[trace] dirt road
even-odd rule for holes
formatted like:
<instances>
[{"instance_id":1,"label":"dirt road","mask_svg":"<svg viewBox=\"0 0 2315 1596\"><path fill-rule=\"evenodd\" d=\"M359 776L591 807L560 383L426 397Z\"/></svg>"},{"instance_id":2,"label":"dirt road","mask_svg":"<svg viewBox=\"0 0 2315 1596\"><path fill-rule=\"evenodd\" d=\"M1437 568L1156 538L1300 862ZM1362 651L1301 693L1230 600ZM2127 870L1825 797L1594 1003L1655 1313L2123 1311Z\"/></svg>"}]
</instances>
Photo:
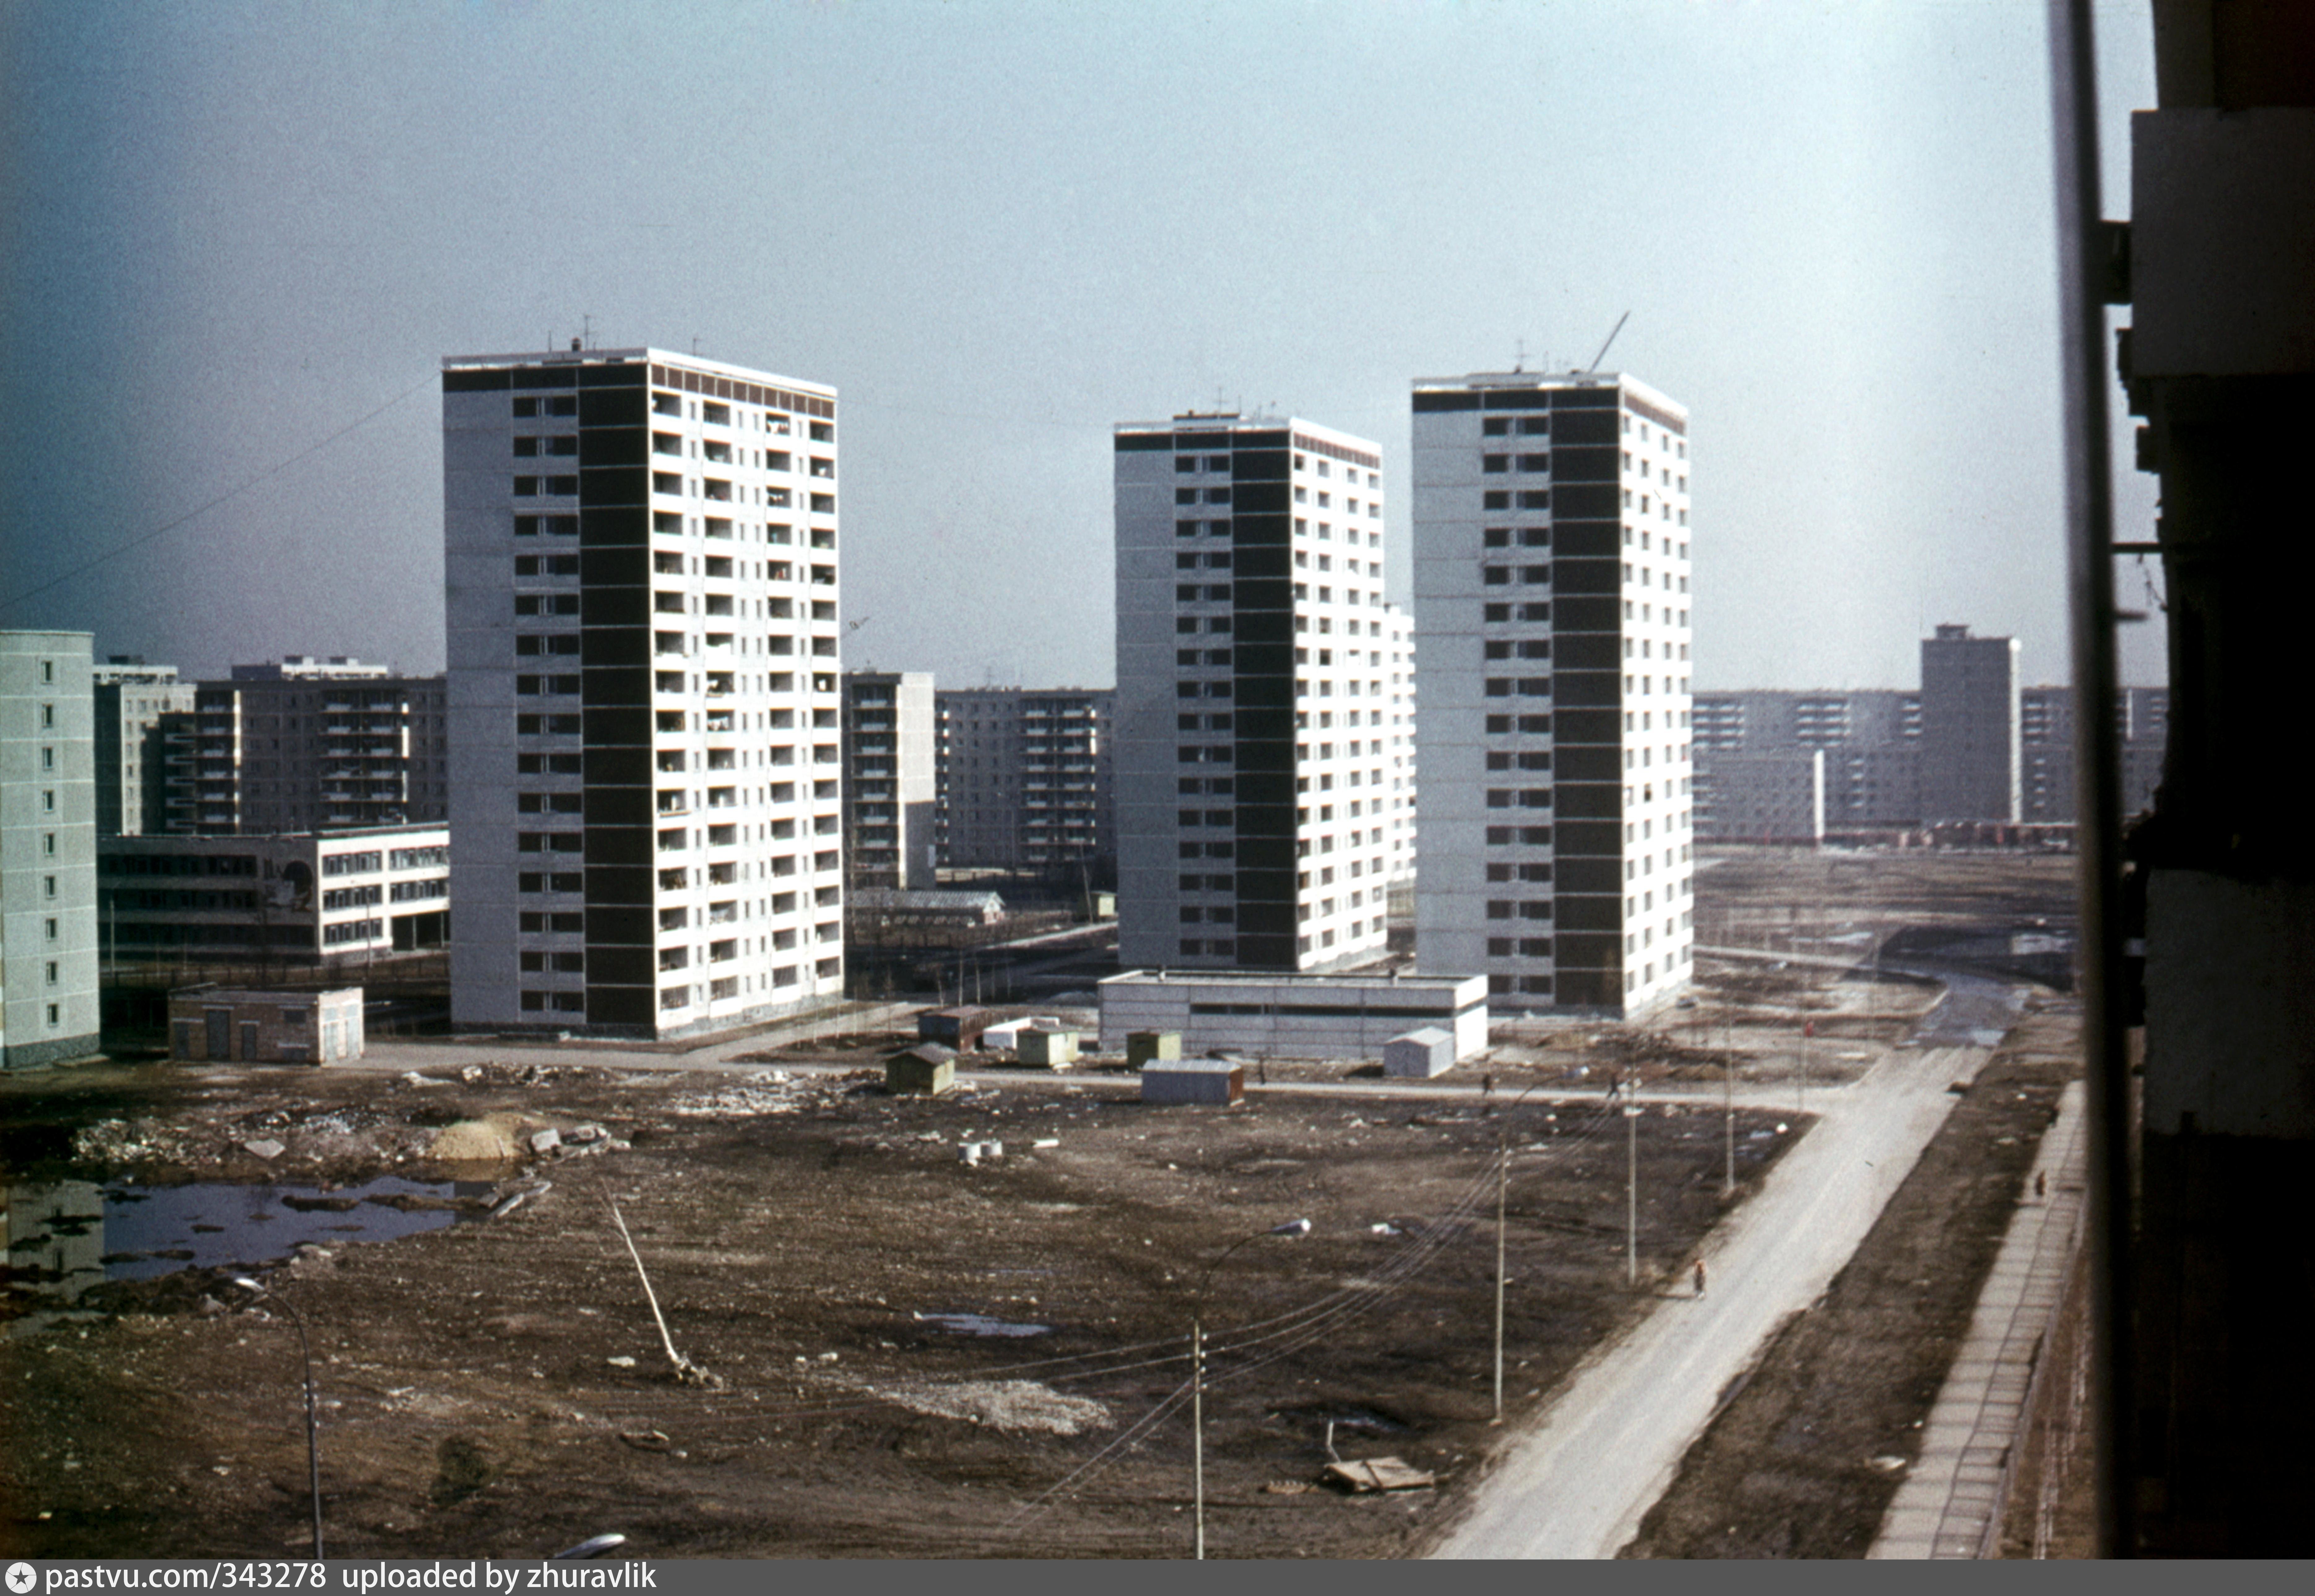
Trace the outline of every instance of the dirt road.
<instances>
[{"instance_id":1,"label":"dirt road","mask_svg":"<svg viewBox=\"0 0 2315 1596\"><path fill-rule=\"evenodd\" d=\"M1630 1537L1728 1388L1786 1317L1807 1307L1844 1264L1952 1108L1949 1083L1973 1074L1987 1055L1974 1047L1891 1051L1852 1086L1813 1095L1822 1119L1770 1175L1761 1192L1716 1235L1706 1254L1709 1289L1699 1299L1684 1282L1664 1296L1654 1312L1588 1363L1473 1496L1471 1508L1432 1555L1457 1558L1610 1558Z\"/></svg>"}]
</instances>

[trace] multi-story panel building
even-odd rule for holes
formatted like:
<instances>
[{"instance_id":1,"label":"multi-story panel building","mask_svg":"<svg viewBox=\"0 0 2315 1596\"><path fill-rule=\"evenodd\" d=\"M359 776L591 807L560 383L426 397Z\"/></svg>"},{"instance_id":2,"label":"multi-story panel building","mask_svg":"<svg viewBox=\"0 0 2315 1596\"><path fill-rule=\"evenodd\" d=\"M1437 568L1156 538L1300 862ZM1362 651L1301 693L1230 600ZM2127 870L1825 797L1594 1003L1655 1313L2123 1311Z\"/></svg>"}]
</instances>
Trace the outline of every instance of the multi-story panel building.
<instances>
[{"instance_id":1,"label":"multi-story panel building","mask_svg":"<svg viewBox=\"0 0 2315 1596\"><path fill-rule=\"evenodd\" d=\"M844 988L836 397L833 388L660 350L451 357L444 368L445 510L454 863L453 1015L458 1024L571 1028L625 1036L693 1034L838 998Z\"/></svg>"},{"instance_id":2,"label":"multi-story panel building","mask_svg":"<svg viewBox=\"0 0 2315 1596\"><path fill-rule=\"evenodd\" d=\"M176 666L149 664L137 658L117 656L93 669L96 822L100 838L160 832L167 829L167 787L172 733L186 727L195 705L196 685L179 680Z\"/></svg>"},{"instance_id":3,"label":"multi-story panel building","mask_svg":"<svg viewBox=\"0 0 2315 1596\"><path fill-rule=\"evenodd\" d=\"M136 837L102 839L99 846L97 882L102 944L108 962L238 962L255 959L324 962L439 948L448 940L450 831L437 824L291 835Z\"/></svg>"},{"instance_id":4,"label":"multi-story panel building","mask_svg":"<svg viewBox=\"0 0 2315 1596\"><path fill-rule=\"evenodd\" d=\"M1920 695L1877 688L1858 690L1751 690L1697 693L1693 703L1696 835L1703 840L1761 840L1763 816L1802 812L1794 807L1803 783L1816 780L1814 764L1792 762L1791 757L1821 750L1823 829L1833 832L1917 824L1920 817Z\"/></svg>"},{"instance_id":5,"label":"multi-story panel building","mask_svg":"<svg viewBox=\"0 0 2315 1596\"><path fill-rule=\"evenodd\" d=\"M1692 935L1690 789L1690 467L1685 411L1634 378L1610 374L1512 373L1417 381L1414 393L1415 617L1419 683L1417 962L1426 972L1486 972L1495 1001L1621 1015L1654 1006L1689 980Z\"/></svg>"},{"instance_id":6,"label":"multi-story panel building","mask_svg":"<svg viewBox=\"0 0 2315 1596\"><path fill-rule=\"evenodd\" d=\"M1366 962L1384 953L1391 847L1391 631L1385 603L1382 462L1376 444L1300 420L1247 419L1233 412L1119 426L1115 437L1120 959L1127 966L1322 970Z\"/></svg>"},{"instance_id":7,"label":"multi-story panel building","mask_svg":"<svg viewBox=\"0 0 2315 1596\"><path fill-rule=\"evenodd\" d=\"M1403 889L1413 882L1416 873L1415 772L1416 678L1413 617L1400 605L1386 604L1384 615L1387 666L1388 784L1387 881Z\"/></svg>"},{"instance_id":8,"label":"multi-story panel building","mask_svg":"<svg viewBox=\"0 0 2315 1596\"><path fill-rule=\"evenodd\" d=\"M448 818L447 689L442 677L402 677L386 667L346 658L292 656L277 662L234 666L230 680L197 683L191 719L168 720L167 829L182 834L270 834L439 822Z\"/></svg>"},{"instance_id":9,"label":"multi-story panel building","mask_svg":"<svg viewBox=\"0 0 2315 1596\"><path fill-rule=\"evenodd\" d=\"M2071 821L2078 817L2074 752L2075 700L2071 687L2045 686L2024 688L2020 693L2021 819L2031 821ZM2127 818L2151 809L2167 747L2168 688L2127 687L2116 704L2116 731L2119 740L2122 812Z\"/></svg>"},{"instance_id":10,"label":"multi-story panel building","mask_svg":"<svg viewBox=\"0 0 2315 1596\"><path fill-rule=\"evenodd\" d=\"M941 690L936 694L939 858L947 868L1039 872L1077 884L1108 884L1114 873L1114 782L1111 731L1115 695L1111 690L1070 687L1035 689L1008 687Z\"/></svg>"},{"instance_id":11,"label":"multi-story panel building","mask_svg":"<svg viewBox=\"0 0 2315 1596\"><path fill-rule=\"evenodd\" d=\"M2074 692L2064 685L2003 689L2002 678L2016 681L2009 639L1969 639L1964 627L1939 627L1941 636L1923 642L1925 692L1883 689L1804 692L1754 690L1699 694L1695 704L1699 836L1707 840L1741 840L1751 833L1736 820L1770 798L1746 785L1781 780L1768 761L1817 749L1825 753L1825 829L1832 833L1911 828L1953 819L2000 820L2000 813L1954 817L1939 809L1974 802L1963 793L1974 769L1985 808L1998 811L2005 763L2015 775L2018 797L2016 820L2064 824L2076 819ZM2151 806L2164 753L2167 688L2131 687L2115 706L2123 761L2124 813L2136 815ZM1924 709L1928 680L1943 665L1947 684L1938 715ZM1977 669L1981 689L1974 700L1961 688L1966 668ZM1955 660L1954 644L1979 651ZM2015 758L2002 752L2015 735Z\"/></svg>"},{"instance_id":12,"label":"multi-story panel building","mask_svg":"<svg viewBox=\"0 0 2315 1596\"><path fill-rule=\"evenodd\" d=\"M843 674L843 753L847 886L894 889L927 889L936 886L935 814L937 785L934 677L929 673L855 671Z\"/></svg>"},{"instance_id":13,"label":"multi-story panel building","mask_svg":"<svg viewBox=\"0 0 2315 1596\"><path fill-rule=\"evenodd\" d=\"M1921 819L1929 823L1956 820L2015 821L2019 819L2021 719L2018 641L2009 637L1973 638L1966 625L1941 625L1921 644Z\"/></svg>"},{"instance_id":14,"label":"multi-story panel building","mask_svg":"<svg viewBox=\"0 0 2315 1596\"><path fill-rule=\"evenodd\" d=\"M91 635L84 632L0 631L0 1068L36 1068L93 1055L99 1047L98 956L95 905L95 805Z\"/></svg>"}]
</instances>

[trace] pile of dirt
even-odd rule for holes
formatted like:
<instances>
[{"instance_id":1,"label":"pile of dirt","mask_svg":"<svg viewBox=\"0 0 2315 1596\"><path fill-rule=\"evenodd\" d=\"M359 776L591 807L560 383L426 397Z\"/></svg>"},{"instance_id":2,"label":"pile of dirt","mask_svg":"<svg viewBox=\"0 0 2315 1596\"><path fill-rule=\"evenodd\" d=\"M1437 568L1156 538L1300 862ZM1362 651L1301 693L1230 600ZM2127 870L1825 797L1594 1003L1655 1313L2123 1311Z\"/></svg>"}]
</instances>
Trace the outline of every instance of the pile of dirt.
<instances>
[{"instance_id":1,"label":"pile of dirt","mask_svg":"<svg viewBox=\"0 0 2315 1596\"><path fill-rule=\"evenodd\" d=\"M874 1396L920 1414L959 1420L1009 1432L1041 1432L1067 1437L1113 1425L1110 1408L1099 1401L1065 1395L1036 1381L1016 1380L971 1380L937 1385L913 1382L870 1388Z\"/></svg>"}]
</instances>

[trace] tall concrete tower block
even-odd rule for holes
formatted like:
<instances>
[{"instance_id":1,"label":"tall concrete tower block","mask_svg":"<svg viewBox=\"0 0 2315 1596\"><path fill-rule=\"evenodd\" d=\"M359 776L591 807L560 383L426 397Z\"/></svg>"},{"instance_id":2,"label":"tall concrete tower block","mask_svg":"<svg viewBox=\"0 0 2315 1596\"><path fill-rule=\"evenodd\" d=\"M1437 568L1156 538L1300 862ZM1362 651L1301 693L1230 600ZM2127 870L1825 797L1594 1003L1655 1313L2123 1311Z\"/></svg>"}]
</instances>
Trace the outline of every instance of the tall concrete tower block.
<instances>
[{"instance_id":1,"label":"tall concrete tower block","mask_svg":"<svg viewBox=\"0 0 2315 1596\"><path fill-rule=\"evenodd\" d=\"M2016 822L2020 814L2021 710L2018 642L2010 637L1973 637L1966 625L1942 625L1921 645L1921 820L1930 824L1951 820Z\"/></svg>"}]
</instances>

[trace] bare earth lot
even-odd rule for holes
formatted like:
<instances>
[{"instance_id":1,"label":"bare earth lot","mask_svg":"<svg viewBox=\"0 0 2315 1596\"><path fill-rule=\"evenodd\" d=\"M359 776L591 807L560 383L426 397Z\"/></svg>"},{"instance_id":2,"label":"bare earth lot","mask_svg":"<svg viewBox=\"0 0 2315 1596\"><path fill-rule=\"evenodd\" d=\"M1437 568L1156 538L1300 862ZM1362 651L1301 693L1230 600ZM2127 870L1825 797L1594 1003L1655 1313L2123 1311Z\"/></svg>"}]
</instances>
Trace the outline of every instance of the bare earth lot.
<instances>
[{"instance_id":1,"label":"bare earth lot","mask_svg":"<svg viewBox=\"0 0 2315 1596\"><path fill-rule=\"evenodd\" d=\"M1388 1556L1420 1530L1440 1495L1349 1498L1314 1489L1330 1418L1344 1458L1394 1453L1454 1483L1489 1442L1495 1150L1499 1129L1552 1148L1512 1188L1510 1394L1523 1407L1645 1299L1623 1289L1624 1148L1621 1118L1537 1096L1493 1120L1468 1102L1269 1097L1229 1112L1144 1108L1122 1077L1036 1079L1028 1090L933 1101L891 1098L856 1077L488 1070L443 1085L314 1073L165 1086L157 1072L77 1072L71 1086L106 1101L12 1103L13 1121L139 1116L97 1139L255 1166L230 1139L270 1134L295 1165L315 1146L341 1182L489 1114L503 1128L604 1126L625 1148L492 1174L474 1209L552 1183L507 1213L383 1244L339 1246L271 1272L311 1324L324 1406L324 1474L333 1553L533 1555L614 1528L651 1556L1174 1556L1189 1545L1186 1325L1196 1277L1239 1236L1307 1216L1312 1234L1241 1246L1212 1275L1208 1426L1209 1550L1216 1556ZM257 1554L305 1544L305 1459L295 1335L289 1322L209 1306L247 1301L210 1270L85 1292L104 1317L0 1341L12 1444L0 1467L10 1556ZM1642 1255L1653 1274L1677 1267L1719 1210L1720 1115L1657 1108L1641 1137ZM616 1193L680 1352L727 1382L720 1391L676 1383L607 1204ZM966 1314L1051 1329L1028 1336L958 1334L917 1315ZM1744 1142L1748 1182L1788 1139ZM1003 1141L1002 1159L962 1164L962 1139ZM10 1313L50 1305L19 1288Z\"/></svg>"},{"instance_id":2,"label":"bare earth lot","mask_svg":"<svg viewBox=\"0 0 2315 1596\"><path fill-rule=\"evenodd\" d=\"M1490 1427L1497 1138L1544 1149L1521 1157L1509 1195L1508 1420L1515 1427L1591 1349L1666 1291L1722 1209L1719 1103L1653 1104L1639 1125L1641 1290L1624 1285L1625 1124L1601 1089L1616 1075L1707 1095L1729 1077L1777 1104L1736 1115L1744 1191L1805 1127L1796 1087L1846 1079L1911 1028L1937 993L1920 982L1840 980L1841 964L1908 932L1916 953L1982 935L2020 948L2069 914L2071 860L1991 856L1803 856L1735 852L1698 876L1699 939L1757 956L1699 965L1699 1001L1656 1030L1515 1020L1450 1084L1494 1077L1494 1099L1426 1095L1341 1067L1280 1068L1236 1111L1144 1108L1125 1075L1092 1068L938 1101L888 1098L862 1069L875 1050L835 1039L755 1065L695 1070L527 1063L399 1073L99 1067L0 1081L0 1167L15 1223L54 1182L291 1182L348 1188L384 1174L457 1180L455 1226L374 1245L330 1240L258 1272L307 1316L324 1400L323 1473L333 1556L532 1555L613 1529L647 1556L1181 1556L1190 1545L1186 1332L1209 1266L1208 1547L1215 1556L1386 1556L1420 1548L1511 1430ZM0 1331L0 1556L253 1555L303 1547L308 1519L296 1331L226 1283L231 1265L95 1285L63 1305L34 1248L12 1249ZM1700 1446L1639 1549L1659 1555L1852 1553L1885 1456L1943 1374L1983 1236L1997 1229L2066 1062L2049 1046L2029 1078L1971 1097L1931 1152L1946 1185L1907 1189L1822 1311L1802 1317ZM1342 1458L1394 1455L1440 1476L1438 1491L1353 1498L1315 1488L1331 1420ZM609 1211L616 1194L679 1350L723 1383L679 1383ZM991 1139L1005 1154L968 1166L959 1144ZM1358 1086L1358 1097L1299 1092L1296 1080ZM534 1156L528 1135L551 1127L571 1145ZM1308 1237L1242 1238L1302 1217Z\"/></svg>"}]
</instances>

